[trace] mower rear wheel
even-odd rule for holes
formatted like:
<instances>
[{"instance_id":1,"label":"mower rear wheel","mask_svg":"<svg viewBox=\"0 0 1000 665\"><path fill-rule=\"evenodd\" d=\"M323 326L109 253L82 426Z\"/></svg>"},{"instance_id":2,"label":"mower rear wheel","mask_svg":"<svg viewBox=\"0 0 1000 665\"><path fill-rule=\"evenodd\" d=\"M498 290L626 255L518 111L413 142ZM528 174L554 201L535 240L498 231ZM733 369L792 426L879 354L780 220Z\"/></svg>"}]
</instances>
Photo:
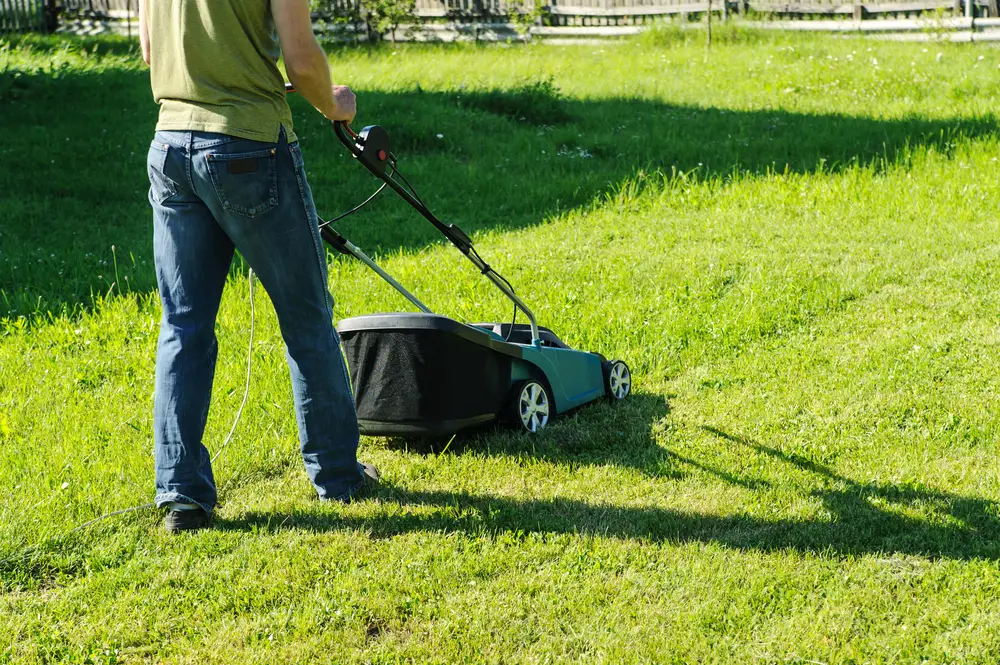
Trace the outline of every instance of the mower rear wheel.
<instances>
[{"instance_id":1,"label":"mower rear wheel","mask_svg":"<svg viewBox=\"0 0 1000 665\"><path fill-rule=\"evenodd\" d=\"M537 433L545 427L549 421L551 410L551 400L547 388L540 381L528 380L515 387L512 420L517 423L526 431L532 433Z\"/></svg>"},{"instance_id":2,"label":"mower rear wheel","mask_svg":"<svg viewBox=\"0 0 1000 665\"><path fill-rule=\"evenodd\" d=\"M631 392L631 373L626 363L620 360L614 360L607 364L605 374L605 386L608 397L616 401L622 400L629 396Z\"/></svg>"}]
</instances>

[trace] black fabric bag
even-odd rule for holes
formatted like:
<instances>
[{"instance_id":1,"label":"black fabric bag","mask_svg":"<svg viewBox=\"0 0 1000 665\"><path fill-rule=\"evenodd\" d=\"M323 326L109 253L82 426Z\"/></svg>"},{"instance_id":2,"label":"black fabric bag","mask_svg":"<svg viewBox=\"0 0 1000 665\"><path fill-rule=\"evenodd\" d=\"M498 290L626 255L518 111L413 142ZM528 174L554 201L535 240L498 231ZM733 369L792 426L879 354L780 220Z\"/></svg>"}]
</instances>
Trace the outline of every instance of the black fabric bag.
<instances>
[{"instance_id":1,"label":"black fabric bag","mask_svg":"<svg viewBox=\"0 0 1000 665\"><path fill-rule=\"evenodd\" d=\"M493 421L503 412L510 383L512 357L519 354L517 347L493 340L488 333L440 316L411 314L407 315L374 315L341 321L340 332L355 395L359 423L366 434L387 435L425 434L445 435L471 425Z\"/></svg>"}]
</instances>

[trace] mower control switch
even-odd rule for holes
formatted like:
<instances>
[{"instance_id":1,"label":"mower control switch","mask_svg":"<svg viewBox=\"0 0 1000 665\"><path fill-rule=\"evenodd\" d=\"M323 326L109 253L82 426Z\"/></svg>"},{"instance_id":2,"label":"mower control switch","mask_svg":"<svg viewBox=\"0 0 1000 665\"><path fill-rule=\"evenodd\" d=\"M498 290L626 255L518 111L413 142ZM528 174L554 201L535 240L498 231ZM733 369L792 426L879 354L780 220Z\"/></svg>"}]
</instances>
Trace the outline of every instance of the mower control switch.
<instances>
[{"instance_id":1,"label":"mower control switch","mask_svg":"<svg viewBox=\"0 0 1000 665\"><path fill-rule=\"evenodd\" d=\"M357 138L358 143L361 147L361 151L357 156L368 169L377 175L385 173L390 152L389 135L381 126L373 125L362 129Z\"/></svg>"}]
</instances>

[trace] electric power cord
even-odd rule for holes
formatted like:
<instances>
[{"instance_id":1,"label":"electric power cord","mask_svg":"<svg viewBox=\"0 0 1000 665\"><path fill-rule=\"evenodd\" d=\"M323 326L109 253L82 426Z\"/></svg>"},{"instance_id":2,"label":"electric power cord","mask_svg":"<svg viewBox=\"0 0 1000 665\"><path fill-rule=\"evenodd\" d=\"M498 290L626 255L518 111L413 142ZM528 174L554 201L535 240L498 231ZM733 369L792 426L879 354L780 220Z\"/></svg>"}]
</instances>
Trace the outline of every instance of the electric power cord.
<instances>
[{"instance_id":1,"label":"electric power cord","mask_svg":"<svg viewBox=\"0 0 1000 665\"><path fill-rule=\"evenodd\" d=\"M237 426L241 419L244 408L248 400L249 395L252 370L252 360L255 325L254 276L251 268L248 273L251 318L248 347L247 356L247 365L244 394L230 430L222 445L211 459L212 464L221 455L232 440Z\"/></svg>"}]
</instances>

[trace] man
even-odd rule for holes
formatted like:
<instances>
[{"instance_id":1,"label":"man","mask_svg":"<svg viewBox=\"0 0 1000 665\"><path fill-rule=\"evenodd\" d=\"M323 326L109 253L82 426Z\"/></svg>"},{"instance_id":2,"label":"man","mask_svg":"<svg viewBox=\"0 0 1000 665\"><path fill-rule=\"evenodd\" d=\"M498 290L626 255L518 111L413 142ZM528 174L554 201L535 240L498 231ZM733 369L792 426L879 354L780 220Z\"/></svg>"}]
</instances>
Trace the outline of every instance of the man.
<instances>
[{"instance_id":1,"label":"man","mask_svg":"<svg viewBox=\"0 0 1000 665\"><path fill-rule=\"evenodd\" d=\"M157 506L166 507L165 528L172 532L208 527L217 497L209 454L202 441L209 406L217 352L214 324L235 248L239 250L266 289L274 305L286 347L303 461L320 499L348 501L380 478L374 466L357 463L358 425L339 339L333 326L324 247L319 234L315 209L285 97L283 77L276 66L280 46L289 80L303 97L330 120L351 122L356 112L355 94L346 86L332 86L327 57L313 35L307 0L140 0L140 30L143 58L150 67L153 97L161 105L157 130L148 154L149 196L154 212L154 259L163 311L157 352L154 427Z\"/></svg>"}]
</instances>

